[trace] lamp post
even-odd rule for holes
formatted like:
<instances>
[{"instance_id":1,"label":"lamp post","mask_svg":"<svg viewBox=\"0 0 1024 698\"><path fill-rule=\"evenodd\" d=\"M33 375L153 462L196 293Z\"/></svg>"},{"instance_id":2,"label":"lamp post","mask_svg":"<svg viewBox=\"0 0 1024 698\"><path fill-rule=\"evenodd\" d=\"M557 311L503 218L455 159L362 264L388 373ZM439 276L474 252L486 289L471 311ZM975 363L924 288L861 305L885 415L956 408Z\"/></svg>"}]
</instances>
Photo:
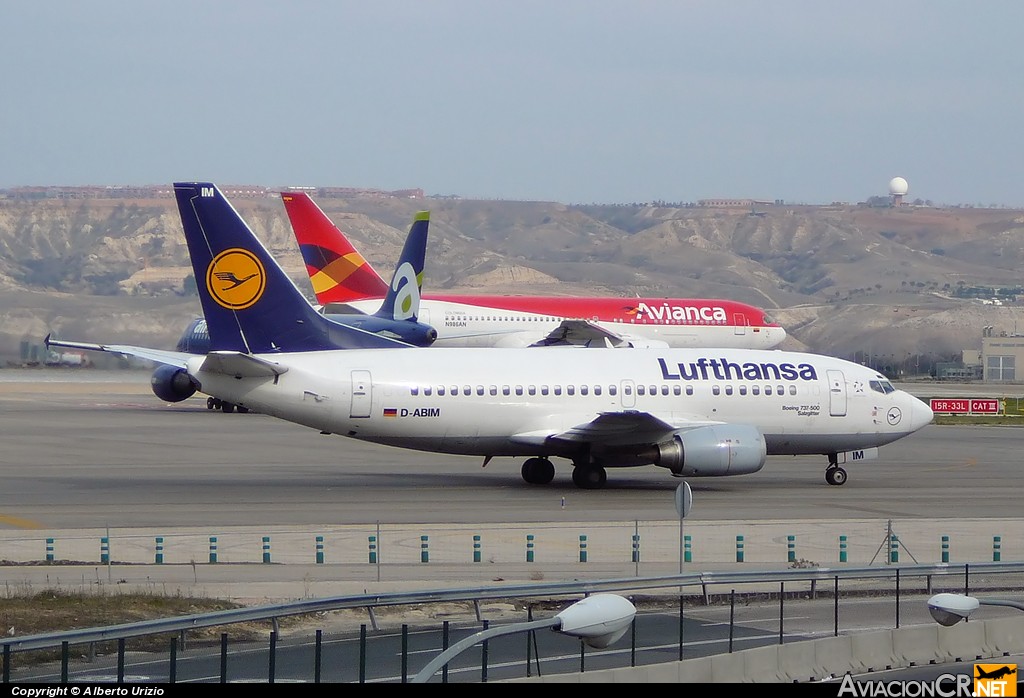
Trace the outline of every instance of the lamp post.
<instances>
[{"instance_id":1,"label":"lamp post","mask_svg":"<svg viewBox=\"0 0 1024 698\"><path fill-rule=\"evenodd\" d=\"M951 626L964 619L983 605L1009 607L1024 611L1024 603L1004 599L980 598L951 593L942 593L931 596L927 603L929 611L934 620L943 626Z\"/></svg>"},{"instance_id":2,"label":"lamp post","mask_svg":"<svg viewBox=\"0 0 1024 698\"><path fill-rule=\"evenodd\" d=\"M433 659L413 678L412 683L426 683L439 670L460 653L483 641L496 637L546 628L582 639L588 646L600 649L608 646L622 637L634 619L636 610L630 601L618 595L605 593L593 595L576 602L552 618L498 626L478 632L454 644Z\"/></svg>"}]
</instances>

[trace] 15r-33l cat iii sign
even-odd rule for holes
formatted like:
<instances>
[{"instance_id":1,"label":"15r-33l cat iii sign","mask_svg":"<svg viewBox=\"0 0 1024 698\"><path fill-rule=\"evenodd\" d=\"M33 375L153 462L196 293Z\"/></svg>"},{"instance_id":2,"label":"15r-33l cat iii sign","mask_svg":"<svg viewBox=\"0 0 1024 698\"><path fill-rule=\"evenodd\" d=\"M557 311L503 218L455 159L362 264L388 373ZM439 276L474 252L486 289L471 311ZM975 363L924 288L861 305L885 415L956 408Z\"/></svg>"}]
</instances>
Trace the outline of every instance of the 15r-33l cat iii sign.
<instances>
[{"instance_id":1,"label":"15r-33l cat iii sign","mask_svg":"<svg viewBox=\"0 0 1024 698\"><path fill-rule=\"evenodd\" d=\"M935 414L971 414L994 415L1001 413L1001 403L1000 399L982 398L956 398L930 399L930 407Z\"/></svg>"}]
</instances>

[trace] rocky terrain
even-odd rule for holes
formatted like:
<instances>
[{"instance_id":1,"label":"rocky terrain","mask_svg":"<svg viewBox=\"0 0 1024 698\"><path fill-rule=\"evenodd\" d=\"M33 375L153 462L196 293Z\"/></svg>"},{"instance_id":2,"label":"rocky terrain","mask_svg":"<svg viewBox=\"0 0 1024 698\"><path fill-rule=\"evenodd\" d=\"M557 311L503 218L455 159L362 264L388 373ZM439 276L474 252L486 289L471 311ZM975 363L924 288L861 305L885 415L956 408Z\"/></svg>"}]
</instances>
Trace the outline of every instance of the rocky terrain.
<instances>
[{"instance_id":1,"label":"rocky terrain","mask_svg":"<svg viewBox=\"0 0 1024 698\"><path fill-rule=\"evenodd\" d=\"M791 333L786 347L851 357L861 353L885 357L892 366L958 356L961 349L978 347L983 326L1014 334L1024 323L1017 297L1024 250L1024 212L1001 209L904 207L755 205L720 208L680 205L569 206L559 203L355 196L316 200L384 276L390 273L415 210L430 209L431 223L425 287L437 290L518 294L725 297L765 307ZM187 291L191 268L173 198L25 199L0 197L0 362L17 362L50 331L66 339L171 347L188 321L200 313L198 298ZM231 199L243 217L304 290L310 287L278 195Z\"/></svg>"}]
</instances>

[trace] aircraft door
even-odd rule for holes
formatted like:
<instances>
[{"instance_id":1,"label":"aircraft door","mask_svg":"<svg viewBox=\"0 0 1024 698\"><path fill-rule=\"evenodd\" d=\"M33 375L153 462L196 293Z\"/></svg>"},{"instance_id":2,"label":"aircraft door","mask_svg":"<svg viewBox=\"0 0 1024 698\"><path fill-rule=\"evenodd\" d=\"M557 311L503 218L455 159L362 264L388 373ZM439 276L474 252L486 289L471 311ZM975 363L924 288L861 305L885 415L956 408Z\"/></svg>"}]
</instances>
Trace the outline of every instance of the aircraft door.
<instances>
[{"instance_id":1,"label":"aircraft door","mask_svg":"<svg viewBox=\"0 0 1024 698\"><path fill-rule=\"evenodd\" d=\"M847 397L845 377L842 371L838 370L827 370L827 375L829 383L829 397L830 415L839 417L847 415Z\"/></svg>"},{"instance_id":2,"label":"aircraft door","mask_svg":"<svg viewBox=\"0 0 1024 698\"><path fill-rule=\"evenodd\" d=\"M747 319L742 313L734 313L734 334L739 336L746 335Z\"/></svg>"},{"instance_id":3,"label":"aircraft door","mask_svg":"<svg viewBox=\"0 0 1024 698\"><path fill-rule=\"evenodd\" d=\"M621 407L625 409L632 408L635 406L635 388L634 381L630 380L622 380L620 384L620 397Z\"/></svg>"},{"instance_id":4,"label":"aircraft door","mask_svg":"<svg viewBox=\"0 0 1024 698\"><path fill-rule=\"evenodd\" d=\"M367 418L371 417L372 383L370 371L365 370L352 370L351 374L352 390L350 412L350 418Z\"/></svg>"}]
</instances>

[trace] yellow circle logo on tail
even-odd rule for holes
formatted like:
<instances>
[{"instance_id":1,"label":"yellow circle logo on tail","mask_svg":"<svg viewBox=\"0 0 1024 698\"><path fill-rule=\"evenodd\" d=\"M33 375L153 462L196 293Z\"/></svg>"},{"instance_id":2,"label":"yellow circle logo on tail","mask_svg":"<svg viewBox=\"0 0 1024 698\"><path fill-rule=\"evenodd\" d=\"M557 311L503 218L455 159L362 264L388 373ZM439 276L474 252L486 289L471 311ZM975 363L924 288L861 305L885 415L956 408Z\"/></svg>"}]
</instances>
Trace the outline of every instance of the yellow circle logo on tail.
<instances>
[{"instance_id":1,"label":"yellow circle logo on tail","mask_svg":"<svg viewBox=\"0 0 1024 698\"><path fill-rule=\"evenodd\" d=\"M213 299L220 305L230 310L239 310L247 308L256 303L262 296L266 285L266 274L263 266L257 257L250 251L239 248L232 248L219 253L209 265L206 276L206 286Z\"/></svg>"}]
</instances>

